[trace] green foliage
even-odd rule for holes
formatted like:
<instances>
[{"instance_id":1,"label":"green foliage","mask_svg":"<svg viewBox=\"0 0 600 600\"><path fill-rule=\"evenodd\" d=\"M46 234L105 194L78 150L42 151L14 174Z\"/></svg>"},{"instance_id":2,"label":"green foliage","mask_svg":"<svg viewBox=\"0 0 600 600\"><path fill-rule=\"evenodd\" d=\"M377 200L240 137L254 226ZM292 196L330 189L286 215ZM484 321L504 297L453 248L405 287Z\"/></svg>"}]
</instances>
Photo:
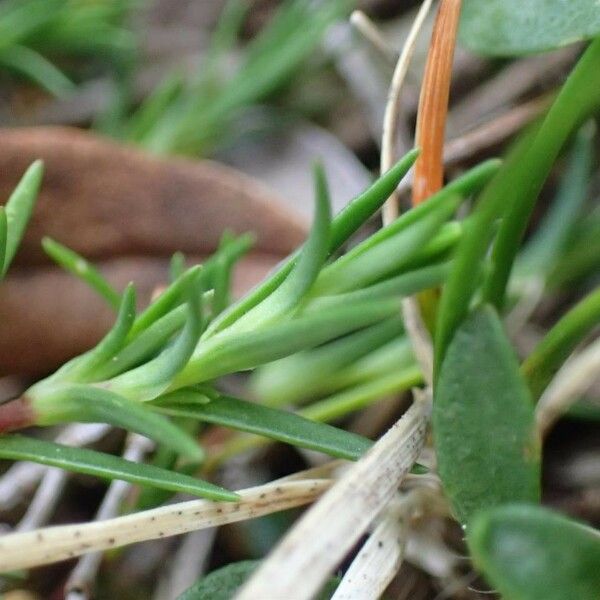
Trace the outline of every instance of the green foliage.
<instances>
[{"instance_id":1,"label":"green foliage","mask_svg":"<svg viewBox=\"0 0 600 600\"><path fill-rule=\"evenodd\" d=\"M596 0L528 0L524 2L520 0L465 0L463 4L459 36L462 43L474 51L485 55L500 56L512 56L545 51L595 37L600 33L600 12Z\"/></svg>"},{"instance_id":2,"label":"green foliage","mask_svg":"<svg viewBox=\"0 0 600 600\"><path fill-rule=\"evenodd\" d=\"M444 289L437 318L436 337L436 370L441 365L446 349L456 330L468 313L473 296L480 284L485 259L495 229L494 225L501 217L500 226L492 252L489 271L486 275L483 292L484 299L498 307L503 306L505 290L518 249L539 192L560 150L570 134L600 105L600 71L596 68L600 57L600 38L590 45L570 75L541 125L528 132L515 148L504 165L481 194L477 207L465 224L465 231L456 253L453 267Z\"/></svg>"},{"instance_id":3,"label":"green foliage","mask_svg":"<svg viewBox=\"0 0 600 600\"><path fill-rule=\"evenodd\" d=\"M445 491L460 522L467 527L476 511L508 502L538 502L540 495L540 443L536 436L533 405L528 389L519 372L519 365L497 315L492 307L485 306L472 312L458 329L449 347L441 369L435 392L433 418L434 437L439 471Z\"/></svg>"},{"instance_id":4,"label":"green foliage","mask_svg":"<svg viewBox=\"0 0 600 600\"><path fill-rule=\"evenodd\" d=\"M261 561L257 560L249 560L233 563L212 572L201 579L177 598L177 600L231 600L239 589L260 565ZM332 578L327 583L321 593L316 596L316 600L330 600L339 582L336 578Z\"/></svg>"},{"instance_id":5,"label":"green foliage","mask_svg":"<svg viewBox=\"0 0 600 600\"><path fill-rule=\"evenodd\" d=\"M85 282L103 298L114 310L118 309L121 303L121 296L97 269L85 259L75 252L50 238L46 237L42 240L42 245L45 252L60 266L67 271L80 278Z\"/></svg>"},{"instance_id":6,"label":"green foliage","mask_svg":"<svg viewBox=\"0 0 600 600\"><path fill-rule=\"evenodd\" d=\"M228 396L210 396L192 389L183 389L162 397L159 410L174 416L194 419L250 433L261 435L274 440L317 451L341 458L356 460L371 446L371 442L365 438L321 423L314 422L292 413L278 410Z\"/></svg>"},{"instance_id":7,"label":"green foliage","mask_svg":"<svg viewBox=\"0 0 600 600\"><path fill-rule=\"evenodd\" d=\"M222 488L195 478L153 466L131 462L121 458L87 449L75 448L20 435L5 435L0 437L0 458L14 460L23 460L60 468L65 470L94 476L110 480L116 479L146 486L151 486L166 490L191 494L219 501L234 501L238 499L237 495Z\"/></svg>"},{"instance_id":8,"label":"green foliage","mask_svg":"<svg viewBox=\"0 0 600 600\"><path fill-rule=\"evenodd\" d=\"M102 56L109 59L117 67L130 60L135 48L134 35L123 26L124 19L135 0L99 0L92 2L85 0L5 0L0 8L0 66L24 76L54 94L60 95L73 91L74 85L61 70L54 65L55 60Z\"/></svg>"},{"instance_id":9,"label":"green foliage","mask_svg":"<svg viewBox=\"0 0 600 600\"><path fill-rule=\"evenodd\" d=\"M283 4L271 21L243 50L240 65L227 78L222 74L231 70L222 68L225 56L233 45L246 9L240 2L234 0L226 8L202 68L192 81L186 82L176 74L170 75L122 128L121 137L135 142L156 153L165 154L173 153L197 155L206 153L233 132L235 120L245 109L262 101L285 85L292 75L310 55L328 27L335 21L349 12L350 4L349 0L336 0L316 5L308 4L302 0L291 0Z\"/></svg>"},{"instance_id":10,"label":"green foliage","mask_svg":"<svg viewBox=\"0 0 600 600\"><path fill-rule=\"evenodd\" d=\"M467 532L467 538L474 561L493 587L507 600L562 600L575 597L579 600L597 600L600 586L600 532L547 509L529 505L510 504L482 512L476 516Z\"/></svg>"},{"instance_id":11,"label":"green foliage","mask_svg":"<svg viewBox=\"0 0 600 600\"><path fill-rule=\"evenodd\" d=\"M547 333L528 357L523 364L522 371L527 379L534 398L538 398L556 373L569 356L579 342L591 331L600 324L600 285L584 298L561 318Z\"/></svg>"},{"instance_id":12,"label":"green foliage","mask_svg":"<svg viewBox=\"0 0 600 600\"><path fill-rule=\"evenodd\" d=\"M44 167L42 161L35 161L27 170L8 200L4 208L6 223L6 227L2 227L5 236L2 242L4 249L4 258L2 266L2 276L5 275L16 253L17 249L33 211L42 180Z\"/></svg>"}]
</instances>

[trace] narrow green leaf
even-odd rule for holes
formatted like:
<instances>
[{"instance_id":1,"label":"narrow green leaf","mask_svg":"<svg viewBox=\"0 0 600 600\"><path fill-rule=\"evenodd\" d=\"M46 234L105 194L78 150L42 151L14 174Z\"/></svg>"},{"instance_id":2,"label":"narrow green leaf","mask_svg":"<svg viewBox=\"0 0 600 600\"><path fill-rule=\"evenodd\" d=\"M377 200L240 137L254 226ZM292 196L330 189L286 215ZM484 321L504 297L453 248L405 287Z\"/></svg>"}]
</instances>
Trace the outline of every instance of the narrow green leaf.
<instances>
[{"instance_id":1,"label":"narrow green leaf","mask_svg":"<svg viewBox=\"0 0 600 600\"><path fill-rule=\"evenodd\" d=\"M14 45L8 48L4 48L0 54L0 62L5 68L9 68L31 80L47 90L52 94L56 96L63 96L71 92L75 89L75 85L56 67L39 53L25 46L19 45Z\"/></svg>"},{"instance_id":2,"label":"narrow green leaf","mask_svg":"<svg viewBox=\"0 0 600 600\"><path fill-rule=\"evenodd\" d=\"M402 320L399 316L392 318L314 349L292 355L286 358L267 365L256 372L252 380L252 387L254 394L264 404L271 406L283 406L295 404L330 390L331 381L339 371L359 358L401 334L404 330Z\"/></svg>"},{"instance_id":3,"label":"narrow green leaf","mask_svg":"<svg viewBox=\"0 0 600 600\"><path fill-rule=\"evenodd\" d=\"M94 381L97 369L113 358L122 348L136 315L135 309L136 297L134 285L130 283L127 287L121 299L119 311L115 324L106 336L98 343L96 347L84 354L68 362L51 377L52 381L68 381L79 382Z\"/></svg>"},{"instance_id":4,"label":"narrow green leaf","mask_svg":"<svg viewBox=\"0 0 600 600\"><path fill-rule=\"evenodd\" d=\"M600 324L600 285L570 310L550 329L522 365L522 371L528 382L534 398L537 399L572 352L580 341L596 327Z\"/></svg>"},{"instance_id":5,"label":"narrow green leaf","mask_svg":"<svg viewBox=\"0 0 600 600\"><path fill-rule=\"evenodd\" d=\"M434 438L440 476L447 496L459 520L466 526L474 514L481 509L509 502L538 502L540 494L540 444L536 435L533 404L527 387L519 372L518 361L495 312L490 306L483 306L475 311L462 323L448 348L435 390L433 413Z\"/></svg>"},{"instance_id":6,"label":"narrow green leaf","mask_svg":"<svg viewBox=\"0 0 600 600\"><path fill-rule=\"evenodd\" d=\"M176 333L185 325L187 313L187 305L180 305L163 316L157 319L140 333L124 348L114 356L112 360L96 370L95 376L98 381L108 380L128 370L141 364L156 355L172 337Z\"/></svg>"},{"instance_id":7,"label":"narrow green leaf","mask_svg":"<svg viewBox=\"0 0 600 600\"><path fill-rule=\"evenodd\" d=\"M3 267L5 262L7 246L7 227L8 229L7 221L6 212L3 206L0 206L0 276L4 273Z\"/></svg>"},{"instance_id":8,"label":"narrow green leaf","mask_svg":"<svg viewBox=\"0 0 600 600\"><path fill-rule=\"evenodd\" d=\"M336 295L317 297L306 306L305 311L310 312L342 306L352 302L375 301L392 297L403 297L412 295L429 288L435 287L443 283L450 270L450 263L427 266L413 271L409 271L359 290Z\"/></svg>"},{"instance_id":9,"label":"narrow green leaf","mask_svg":"<svg viewBox=\"0 0 600 600\"><path fill-rule=\"evenodd\" d=\"M560 47L597 36L600 32L600 13L596 0L526 0L464 0L463 4L459 34L460 41L473 51L486 55L499 56L512 56L544 51Z\"/></svg>"},{"instance_id":10,"label":"narrow green leaf","mask_svg":"<svg viewBox=\"0 0 600 600\"><path fill-rule=\"evenodd\" d=\"M31 401L37 424L44 426L72 422L92 422L107 423L148 437L183 455L199 460L203 457L203 452L195 440L169 420L155 413L144 405L127 399L111 391L88 385L78 384L68 384L59 386L33 386L26 394Z\"/></svg>"},{"instance_id":11,"label":"narrow green leaf","mask_svg":"<svg viewBox=\"0 0 600 600\"><path fill-rule=\"evenodd\" d=\"M581 210L587 196L593 165L595 126L593 122L589 122L581 128L576 137L570 153L568 164L562 177L559 189L551 207L518 259L517 265L519 273L539 275L549 273L559 258L564 252L575 225L581 215Z\"/></svg>"},{"instance_id":12,"label":"narrow green leaf","mask_svg":"<svg viewBox=\"0 0 600 600\"><path fill-rule=\"evenodd\" d=\"M157 299L153 302L137 317L129 335L129 339L134 339L142 332L156 321L161 318L183 302L185 302L185 294L191 285L198 284L201 276L205 275L202 265L196 265L186 271L160 294Z\"/></svg>"},{"instance_id":13,"label":"narrow green leaf","mask_svg":"<svg viewBox=\"0 0 600 600\"><path fill-rule=\"evenodd\" d=\"M501 223L491 257L491 269L484 286L483 295L488 302L502 308L506 287L517 252L539 193L560 150L571 134L595 111L600 108L600 37L591 43L570 74L534 137L522 160L513 162L510 169L505 171L498 187L488 192L512 198Z\"/></svg>"},{"instance_id":14,"label":"narrow green leaf","mask_svg":"<svg viewBox=\"0 0 600 600\"><path fill-rule=\"evenodd\" d=\"M45 252L60 266L85 282L102 297L113 309L117 310L121 304L122 297L98 270L84 258L72 250L48 237L42 239L42 245Z\"/></svg>"},{"instance_id":15,"label":"narrow green leaf","mask_svg":"<svg viewBox=\"0 0 600 600\"><path fill-rule=\"evenodd\" d=\"M587 600L597 600L600 588L600 532L585 525L545 508L528 505L512 504L491 509L477 515L467 533L467 538L474 561L491 585L507 600L564 600L568 599Z\"/></svg>"},{"instance_id":16,"label":"narrow green leaf","mask_svg":"<svg viewBox=\"0 0 600 600\"><path fill-rule=\"evenodd\" d=\"M379 178L364 192L353 200L332 220L330 229L329 256L338 250L384 203L414 163L418 155L418 150L412 150L401 159L386 173ZM255 306L275 290L285 279L291 270L298 255L299 250L271 276L238 302L225 311L208 327L204 337L209 337L226 328Z\"/></svg>"},{"instance_id":17,"label":"narrow green leaf","mask_svg":"<svg viewBox=\"0 0 600 600\"><path fill-rule=\"evenodd\" d=\"M11 195L5 207L7 223L7 235L6 250L2 274L5 274L13 259L36 202L44 171L43 162L38 160L33 163L27 170Z\"/></svg>"},{"instance_id":18,"label":"narrow green leaf","mask_svg":"<svg viewBox=\"0 0 600 600\"><path fill-rule=\"evenodd\" d=\"M262 436L293 445L322 452L332 456L353 460L357 460L373 443L368 439L322 423L314 422L293 413L264 406L254 403L227 396L216 397L206 402L206 396L191 389L178 391L173 394L162 397L157 408L171 415L191 418ZM194 403L195 398L200 401Z\"/></svg>"},{"instance_id":19,"label":"narrow green leaf","mask_svg":"<svg viewBox=\"0 0 600 600\"><path fill-rule=\"evenodd\" d=\"M197 384L230 373L254 368L258 366L284 357L304 349L310 348L385 319L397 313L399 309L399 303L394 300L385 300L374 303L359 303L331 311L322 311L318 314L312 314L275 324L263 330L230 334L226 331L219 335L199 344L196 351L182 372L175 379L170 389Z\"/></svg>"},{"instance_id":20,"label":"narrow green leaf","mask_svg":"<svg viewBox=\"0 0 600 600\"><path fill-rule=\"evenodd\" d=\"M239 497L232 492L199 479L149 465L131 462L122 458L88 449L71 447L37 439L18 435L2 435L0 439L0 459L28 461L60 468L69 471L91 475L110 480L116 479L146 486L150 486L175 492L187 493L219 501L236 501Z\"/></svg>"},{"instance_id":21,"label":"narrow green leaf","mask_svg":"<svg viewBox=\"0 0 600 600\"><path fill-rule=\"evenodd\" d=\"M372 284L386 276L407 266L419 253L422 248L439 230L443 223L449 219L456 209L461 199L457 196L449 196L445 204L430 212L407 227L401 229L393 236L382 240L368 249L361 251L359 245L357 253L351 252L324 269L318 277L313 290L314 295L324 295L348 292ZM430 202L420 205L424 206Z\"/></svg>"},{"instance_id":22,"label":"narrow green leaf","mask_svg":"<svg viewBox=\"0 0 600 600\"><path fill-rule=\"evenodd\" d=\"M171 284L178 279L184 274L186 269L185 266L186 259L184 254L181 252L175 252L172 256L170 261L169 268L169 277Z\"/></svg>"},{"instance_id":23,"label":"narrow green leaf","mask_svg":"<svg viewBox=\"0 0 600 600\"><path fill-rule=\"evenodd\" d=\"M331 221L329 195L324 171L321 165L315 165L315 212L311 232L298 257L291 271L280 285L267 298L240 318L230 329L237 332L255 328L263 323L284 315L296 307L305 296L315 281L320 272L328 253Z\"/></svg>"},{"instance_id":24,"label":"narrow green leaf","mask_svg":"<svg viewBox=\"0 0 600 600\"><path fill-rule=\"evenodd\" d=\"M132 370L119 375L106 383L107 387L125 397L138 400L152 400L166 389L175 375L180 372L192 355L201 334L203 326L203 308L201 304L201 294L191 283L188 290L187 314L186 325L179 336L172 345L164 350L154 359Z\"/></svg>"}]
</instances>

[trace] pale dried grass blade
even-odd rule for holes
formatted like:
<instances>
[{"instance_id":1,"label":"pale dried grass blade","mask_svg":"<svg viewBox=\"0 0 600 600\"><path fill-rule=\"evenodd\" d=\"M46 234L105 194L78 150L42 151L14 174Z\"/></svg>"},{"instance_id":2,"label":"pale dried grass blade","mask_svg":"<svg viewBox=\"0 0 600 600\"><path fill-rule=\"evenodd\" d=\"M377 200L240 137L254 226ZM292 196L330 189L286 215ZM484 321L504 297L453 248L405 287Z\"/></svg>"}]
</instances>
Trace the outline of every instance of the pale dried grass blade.
<instances>
[{"instance_id":1,"label":"pale dried grass blade","mask_svg":"<svg viewBox=\"0 0 600 600\"><path fill-rule=\"evenodd\" d=\"M379 523L361 549L345 574L340 584L333 595L332 600L375 600L379 599L401 566L403 558L407 535L406 525L398 513L390 509Z\"/></svg>"},{"instance_id":2,"label":"pale dried grass blade","mask_svg":"<svg viewBox=\"0 0 600 600\"><path fill-rule=\"evenodd\" d=\"M103 521L45 528L26 533L10 534L0 538L0 572L4 572L58 562L87 553L105 550L143 541L165 537L253 518L299 506L312 502L329 488L331 480L312 479L292 482L276 482L240 491L240 500L236 502L216 502L204 500L192 500Z\"/></svg>"},{"instance_id":3,"label":"pale dried grass blade","mask_svg":"<svg viewBox=\"0 0 600 600\"><path fill-rule=\"evenodd\" d=\"M334 487L313 507L304 515L278 545L236 597L237 600L256 600L266 598L292 598L302 600L312 598L332 572L393 496L402 480L414 463L424 445L427 419L430 409L430 400L417 399L405 414L358 462L351 466Z\"/></svg>"},{"instance_id":4,"label":"pale dried grass blade","mask_svg":"<svg viewBox=\"0 0 600 600\"><path fill-rule=\"evenodd\" d=\"M397 139L399 108L401 91L415 48L417 39L431 7L432 0L425 0L422 4L412 25L397 63L393 74L384 115L380 169L382 174L393 166L395 159ZM385 204L382 210L384 226L397 218L399 213L399 204L398 195L395 191Z\"/></svg>"},{"instance_id":5,"label":"pale dried grass blade","mask_svg":"<svg viewBox=\"0 0 600 600\"><path fill-rule=\"evenodd\" d=\"M540 398L536 410L536 424L541 436L545 435L556 421L571 405L579 396L587 391L593 384L600 371L600 339L597 339L584 350L572 358L563 366Z\"/></svg>"}]
</instances>

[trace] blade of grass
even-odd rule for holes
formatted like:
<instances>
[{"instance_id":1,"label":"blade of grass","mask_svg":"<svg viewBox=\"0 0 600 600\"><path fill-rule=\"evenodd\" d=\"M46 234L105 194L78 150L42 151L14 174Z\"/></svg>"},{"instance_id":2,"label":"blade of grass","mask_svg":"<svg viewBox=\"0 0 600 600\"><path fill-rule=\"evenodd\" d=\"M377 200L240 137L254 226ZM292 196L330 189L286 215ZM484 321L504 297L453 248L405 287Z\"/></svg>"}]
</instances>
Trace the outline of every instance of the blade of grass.
<instances>
[{"instance_id":1,"label":"blade of grass","mask_svg":"<svg viewBox=\"0 0 600 600\"><path fill-rule=\"evenodd\" d=\"M7 233L6 250L2 274L5 275L8 268L13 259L36 202L42 179L44 169L42 161L37 160L28 168L10 197L5 207L7 223Z\"/></svg>"},{"instance_id":2,"label":"blade of grass","mask_svg":"<svg viewBox=\"0 0 600 600\"><path fill-rule=\"evenodd\" d=\"M353 200L337 215L332 220L330 229L329 256L338 250L358 229L365 222L380 208L413 164L419 151L413 150L408 153L385 174L378 179L364 192ZM255 306L275 290L289 274L298 255L297 252L271 276L237 303L224 312L209 325L204 337L209 337L226 328Z\"/></svg>"},{"instance_id":3,"label":"blade of grass","mask_svg":"<svg viewBox=\"0 0 600 600\"><path fill-rule=\"evenodd\" d=\"M293 413L264 406L228 396L220 396L205 402L203 395L191 390L180 390L161 399L156 409L171 415L194 419L258 435L289 444L325 453L335 457L356 460L371 447L372 442L365 438L325 424L309 420ZM198 403L193 402L194 396L201 396Z\"/></svg>"},{"instance_id":4,"label":"blade of grass","mask_svg":"<svg viewBox=\"0 0 600 600\"><path fill-rule=\"evenodd\" d=\"M186 493L220 501L238 501L238 495L223 488L195 478L149 465L131 462L115 456L87 449L70 447L55 443L18 435L2 435L0 439L0 458L10 460L28 461L111 480L117 479L146 486L151 486L175 492Z\"/></svg>"},{"instance_id":5,"label":"blade of grass","mask_svg":"<svg viewBox=\"0 0 600 600\"><path fill-rule=\"evenodd\" d=\"M97 269L84 258L72 250L48 237L42 239L42 246L45 252L59 265L64 269L84 281L103 298L114 310L118 310L122 300L121 296Z\"/></svg>"},{"instance_id":6,"label":"blade of grass","mask_svg":"<svg viewBox=\"0 0 600 600\"><path fill-rule=\"evenodd\" d=\"M562 317L546 334L523 363L521 369L528 382L534 398L537 400L548 384L579 342L595 328L600 322L600 287L598 287L585 297Z\"/></svg>"}]
</instances>

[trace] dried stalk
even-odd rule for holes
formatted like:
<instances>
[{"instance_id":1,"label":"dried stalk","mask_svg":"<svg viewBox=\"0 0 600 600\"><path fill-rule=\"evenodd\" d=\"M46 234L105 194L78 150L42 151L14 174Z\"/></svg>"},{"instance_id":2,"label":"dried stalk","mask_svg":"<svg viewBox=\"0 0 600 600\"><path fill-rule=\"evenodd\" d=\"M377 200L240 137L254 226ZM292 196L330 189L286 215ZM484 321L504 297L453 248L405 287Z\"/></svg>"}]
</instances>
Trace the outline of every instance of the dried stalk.
<instances>
[{"instance_id":1,"label":"dried stalk","mask_svg":"<svg viewBox=\"0 0 600 600\"><path fill-rule=\"evenodd\" d=\"M536 410L536 424L541 436L545 435L556 421L580 395L586 392L593 384L600 370L600 339L597 339L584 350L572 358L563 366L540 398Z\"/></svg>"},{"instance_id":2,"label":"dried stalk","mask_svg":"<svg viewBox=\"0 0 600 600\"><path fill-rule=\"evenodd\" d=\"M0 478L0 511L7 511L13 508L28 494L33 490L38 483L51 468L39 464L21 462L14 465ZM110 430L110 426L103 424L76 424L67 427L57 436L56 441L69 446L84 446L96 442Z\"/></svg>"},{"instance_id":3,"label":"dried stalk","mask_svg":"<svg viewBox=\"0 0 600 600\"><path fill-rule=\"evenodd\" d=\"M409 32L393 74L384 115L380 168L382 174L394 165L397 140L398 120L401 90L414 52L418 35L426 19L433 0L425 0L422 4ZM399 201L397 192L394 192L385 204L382 211L384 225L388 224L397 218L399 213Z\"/></svg>"},{"instance_id":4,"label":"dried stalk","mask_svg":"<svg viewBox=\"0 0 600 600\"><path fill-rule=\"evenodd\" d=\"M71 573L65 586L66 600L82 600L88 598L102 560L102 552L96 552L85 555L77 564ZM133 486L128 482L115 480L111 483L96 515L96 521L102 521L113 517L118 514L122 503ZM127 460L134 462L141 462L145 455L153 449L154 445L148 438L134 434L129 437L123 457Z\"/></svg>"},{"instance_id":5,"label":"dried stalk","mask_svg":"<svg viewBox=\"0 0 600 600\"><path fill-rule=\"evenodd\" d=\"M350 23L370 44L384 60L392 65L396 63L399 54L395 50L388 42L375 23L361 10L354 10L350 17Z\"/></svg>"},{"instance_id":6,"label":"dried stalk","mask_svg":"<svg viewBox=\"0 0 600 600\"><path fill-rule=\"evenodd\" d=\"M391 499L403 478L407 474L424 445L427 419L430 409L430 400L417 399L405 414L358 462L351 466L334 487L313 507L302 517L278 545L236 597L237 600L255 600L259 598L293 598L297 600L311 599L330 574Z\"/></svg>"},{"instance_id":7,"label":"dried stalk","mask_svg":"<svg viewBox=\"0 0 600 600\"><path fill-rule=\"evenodd\" d=\"M378 600L402 565L407 535L406 526L402 517L398 512L390 509L386 513L358 554L345 574L331 600Z\"/></svg>"},{"instance_id":8,"label":"dried stalk","mask_svg":"<svg viewBox=\"0 0 600 600\"><path fill-rule=\"evenodd\" d=\"M142 541L161 538L257 517L310 503L326 491L331 486L331 480L309 479L300 481L276 482L240 491L241 499L237 502L216 502L204 500L192 500L102 521L44 528L32 532L12 534L0 537L0 570L4 572L58 562L88 553L115 548Z\"/></svg>"}]
</instances>

